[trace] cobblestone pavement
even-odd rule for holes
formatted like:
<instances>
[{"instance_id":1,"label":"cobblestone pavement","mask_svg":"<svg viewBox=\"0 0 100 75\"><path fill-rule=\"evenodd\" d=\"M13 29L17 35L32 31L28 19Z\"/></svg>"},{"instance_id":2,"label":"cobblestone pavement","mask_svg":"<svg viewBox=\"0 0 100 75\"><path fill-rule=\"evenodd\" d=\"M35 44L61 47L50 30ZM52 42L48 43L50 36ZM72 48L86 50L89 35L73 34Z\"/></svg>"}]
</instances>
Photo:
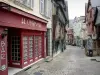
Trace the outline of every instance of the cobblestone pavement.
<instances>
[{"instance_id":1,"label":"cobblestone pavement","mask_svg":"<svg viewBox=\"0 0 100 75\"><path fill-rule=\"evenodd\" d=\"M46 62L40 65L41 66L36 69L32 71L30 75L100 75L100 62L92 61L90 60L93 58L89 57L86 57L84 53L84 50L78 47L71 46L67 46L67 47L66 51L62 53L57 56L50 62Z\"/></svg>"}]
</instances>

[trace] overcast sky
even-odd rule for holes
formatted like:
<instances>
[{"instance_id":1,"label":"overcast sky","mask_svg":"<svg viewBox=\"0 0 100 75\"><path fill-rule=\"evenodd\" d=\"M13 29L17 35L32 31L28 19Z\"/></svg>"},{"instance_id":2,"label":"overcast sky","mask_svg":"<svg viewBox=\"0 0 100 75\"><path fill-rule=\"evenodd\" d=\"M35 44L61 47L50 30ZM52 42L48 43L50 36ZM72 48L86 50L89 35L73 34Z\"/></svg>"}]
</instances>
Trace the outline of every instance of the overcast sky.
<instances>
[{"instance_id":1,"label":"overcast sky","mask_svg":"<svg viewBox=\"0 0 100 75\"><path fill-rule=\"evenodd\" d=\"M75 15L76 17L83 16L85 15L85 3L89 2L87 1L89 0L67 0L68 2L69 15L69 19L74 19Z\"/></svg>"}]
</instances>

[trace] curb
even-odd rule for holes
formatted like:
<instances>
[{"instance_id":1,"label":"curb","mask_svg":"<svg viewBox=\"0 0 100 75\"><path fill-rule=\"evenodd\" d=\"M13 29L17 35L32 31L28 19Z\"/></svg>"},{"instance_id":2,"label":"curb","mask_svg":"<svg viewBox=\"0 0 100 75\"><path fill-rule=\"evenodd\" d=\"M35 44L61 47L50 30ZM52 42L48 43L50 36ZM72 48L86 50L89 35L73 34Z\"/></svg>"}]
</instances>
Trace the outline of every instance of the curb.
<instances>
[{"instance_id":1,"label":"curb","mask_svg":"<svg viewBox=\"0 0 100 75\"><path fill-rule=\"evenodd\" d=\"M44 58L39 61L34 63L30 66L29 66L26 68L20 71L13 75L29 75L31 72L33 70L40 67L40 64L44 63L44 59L46 58Z\"/></svg>"}]
</instances>

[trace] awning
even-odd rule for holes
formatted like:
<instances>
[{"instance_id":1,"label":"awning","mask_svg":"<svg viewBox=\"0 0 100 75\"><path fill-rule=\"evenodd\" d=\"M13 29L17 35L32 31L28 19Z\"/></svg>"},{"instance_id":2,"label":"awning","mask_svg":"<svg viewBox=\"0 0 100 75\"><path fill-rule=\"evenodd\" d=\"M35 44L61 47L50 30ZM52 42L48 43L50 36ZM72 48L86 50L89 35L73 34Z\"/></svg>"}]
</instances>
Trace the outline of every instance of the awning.
<instances>
[{"instance_id":1,"label":"awning","mask_svg":"<svg viewBox=\"0 0 100 75\"><path fill-rule=\"evenodd\" d=\"M100 7L97 7L97 13L95 23L96 26L100 26Z\"/></svg>"}]
</instances>

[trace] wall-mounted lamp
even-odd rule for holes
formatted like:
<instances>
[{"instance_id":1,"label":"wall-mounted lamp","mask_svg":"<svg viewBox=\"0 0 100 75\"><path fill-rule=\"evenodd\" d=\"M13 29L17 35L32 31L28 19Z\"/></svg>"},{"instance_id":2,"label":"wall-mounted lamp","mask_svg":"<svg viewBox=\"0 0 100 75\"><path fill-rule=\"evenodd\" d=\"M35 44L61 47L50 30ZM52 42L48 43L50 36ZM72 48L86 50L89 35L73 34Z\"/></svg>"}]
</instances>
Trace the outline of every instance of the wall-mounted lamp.
<instances>
[{"instance_id":1,"label":"wall-mounted lamp","mask_svg":"<svg viewBox=\"0 0 100 75\"><path fill-rule=\"evenodd\" d=\"M7 37L8 30L6 27L1 34L2 40L6 35Z\"/></svg>"}]
</instances>

